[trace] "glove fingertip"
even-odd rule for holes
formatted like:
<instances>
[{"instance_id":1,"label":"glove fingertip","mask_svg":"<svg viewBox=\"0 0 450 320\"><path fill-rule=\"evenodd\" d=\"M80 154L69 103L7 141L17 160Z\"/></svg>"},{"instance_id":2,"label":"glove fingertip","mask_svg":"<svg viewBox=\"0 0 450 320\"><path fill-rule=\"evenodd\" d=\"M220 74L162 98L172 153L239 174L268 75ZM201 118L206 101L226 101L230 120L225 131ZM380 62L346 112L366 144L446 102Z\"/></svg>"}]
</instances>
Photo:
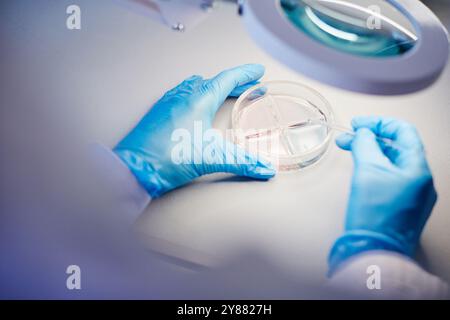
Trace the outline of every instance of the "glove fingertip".
<instances>
[{"instance_id":1,"label":"glove fingertip","mask_svg":"<svg viewBox=\"0 0 450 320\"><path fill-rule=\"evenodd\" d=\"M247 172L250 177L262 180L267 180L271 178L276 175L276 170L272 164L270 162L260 158L257 158L256 165L252 165L248 167L247 168Z\"/></svg>"},{"instance_id":2,"label":"glove fingertip","mask_svg":"<svg viewBox=\"0 0 450 320\"><path fill-rule=\"evenodd\" d=\"M363 127L359 129L358 129L356 133L356 136L367 138L371 138L376 136L375 135L374 132L369 129L370 128Z\"/></svg>"},{"instance_id":3,"label":"glove fingertip","mask_svg":"<svg viewBox=\"0 0 450 320\"><path fill-rule=\"evenodd\" d=\"M255 70L263 71L265 70L265 66L261 64L257 63L247 63L249 64L245 64L241 67L247 68L251 68Z\"/></svg>"},{"instance_id":4,"label":"glove fingertip","mask_svg":"<svg viewBox=\"0 0 450 320\"><path fill-rule=\"evenodd\" d=\"M244 71L253 73L255 78L259 79L260 78L264 75L265 71L265 67L261 64L246 64L239 67Z\"/></svg>"},{"instance_id":5,"label":"glove fingertip","mask_svg":"<svg viewBox=\"0 0 450 320\"><path fill-rule=\"evenodd\" d=\"M351 125L354 127L357 127L361 125L361 123L363 123L367 121L368 117L369 116L357 116L353 117L351 121Z\"/></svg>"},{"instance_id":6,"label":"glove fingertip","mask_svg":"<svg viewBox=\"0 0 450 320\"><path fill-rule=\"evenodd\" d=\"M273 177L274 177L276 173L275 169L263 166L256 166L254 169L249 172L251 177L262 180L268 180Z\"/></svg>"},{"instance_id":7,"label":"glove fingertip","mask_svg":"<svg viewBox=\"0 0 450 320\"><path fill-rule=\"evenodd\" d=\"M264 167L271 170L275 170L275 169L272 163L271 162L260 157L259 158L258 156L257 161L258 166L263 167Z\"/></svg>"},{"instance_id":8,"label":"glove fingertip","mask_svg":"<svg viewBox=\"0 0 450 320\"><path fill-rule=\"evenodd\" d=\"M343 133L336 138L336 145L340 148L347 151L351 149L351 145L354 138L355 137L351 135L346 133Z\"/></svg>"},{"instance_id":9,"label":"glove fingertip","mask_svg":"<svg viewBox=\"0 0 450 320\"><path fill-rule=\"evenodd\" d=\"M238 97L244 93L246 91L252 87L260 83L258 82L260 81L252 81L252 82L236 87L230 94L229 96L232 97Z\"/></svg>"}]
</instances>

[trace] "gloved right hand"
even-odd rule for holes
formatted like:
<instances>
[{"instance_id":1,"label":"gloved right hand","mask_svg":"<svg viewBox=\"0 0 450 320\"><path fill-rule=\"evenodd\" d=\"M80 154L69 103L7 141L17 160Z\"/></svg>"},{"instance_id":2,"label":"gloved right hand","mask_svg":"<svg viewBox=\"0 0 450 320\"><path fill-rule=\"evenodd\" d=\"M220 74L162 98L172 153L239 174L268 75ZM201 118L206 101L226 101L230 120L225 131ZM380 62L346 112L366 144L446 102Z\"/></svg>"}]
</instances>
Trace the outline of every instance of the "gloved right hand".
<instances>
[{"instance_id":1,"label":"gloved right hand","mask_svg":"<svg viewBox=\"0 0 450 320\"><path fill-rule=\"evenodd\" d=\"M335 243L330 253L329 259L330 273L334 271L343 261L359 253L370 250L389 250L398 252L412 257L418 244L421 233L436 201L437 197L433 184L432 176L426 160L423 146L417 131L412 125L405 122L389 118L377 117L355 117L351 123L356 132L356 136L345 134L337 138L337 145L344 150L351 150L354 161L354 171L346 219L345 232ZM389 146L380 142L376 136L393 140L393 146Z\"/></svg>"}]
</instances>

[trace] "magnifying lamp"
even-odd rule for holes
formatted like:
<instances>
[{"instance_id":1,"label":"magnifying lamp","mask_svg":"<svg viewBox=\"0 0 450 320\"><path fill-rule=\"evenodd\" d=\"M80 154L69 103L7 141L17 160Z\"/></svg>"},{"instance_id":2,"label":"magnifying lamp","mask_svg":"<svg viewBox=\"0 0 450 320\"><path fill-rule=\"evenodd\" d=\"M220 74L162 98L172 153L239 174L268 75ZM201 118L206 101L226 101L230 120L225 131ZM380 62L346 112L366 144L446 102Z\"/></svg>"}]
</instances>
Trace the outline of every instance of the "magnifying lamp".
<instances>
[{"instance_id":1,"label":"magnifying lamp","mask_svg":"<svg viewBox=\"0 0 450 320\"><path fill-rule=\"evenodd\" d=\"M250 35L259 45L273 57L300 73L324 83L348 90L369 94L388 95L412 93L428 87L438 78L446 65L449 53L448 33L437 17L420 0L226 0L239 3L239 11ZM156 17L177 31L184 31L199 23L210 9L214 8L218 0L119 0L137 6L140 11L143 7L148 16Z\"/></svg>"},{"instance_id":2,"label":"magnifying lamp","mask_svg":"<svg viewBox=\"0 0 450 320\"><path fill-rule=\"evenodd\" d=\"M383 95L404 94L424 89L436 80L444 68L448 58L449 50L448 33L437 17L423 4L417 0L262 0L246 0L241 3L245 25L254 40L271 55L291 68L316 80L341 88L358 92Z\"/></svg>"}]
</instances>

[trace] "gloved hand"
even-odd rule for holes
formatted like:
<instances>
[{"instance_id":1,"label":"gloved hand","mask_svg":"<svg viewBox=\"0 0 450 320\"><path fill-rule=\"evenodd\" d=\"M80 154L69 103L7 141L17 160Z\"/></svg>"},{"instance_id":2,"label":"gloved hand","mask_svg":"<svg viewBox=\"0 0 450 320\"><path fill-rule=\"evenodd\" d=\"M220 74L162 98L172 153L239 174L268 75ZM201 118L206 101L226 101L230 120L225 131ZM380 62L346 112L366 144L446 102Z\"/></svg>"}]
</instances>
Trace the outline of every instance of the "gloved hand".
<instances>
[{"instance_id":1,"label":"gloved hand","mask_svg":"<svg viewBox=\"0 0 450 320\"><path fill-rule=\"evenodd\" d=\"M339 147L345 150L351 150L354 161L354 171L345 227L345 232L335 243L330 253L329 259L330 273L333 273L338 265L348 258L362 252L370 250L391 250L412 257L419 242L420 235L436 201L437 195L433 185L433 179L425 157L424 149L420 138L415 128L408 123L393 119L378 117L357 117L352 120L352 125L356 133L354 137L348 134L340 135L336 142ZM375 136L391 139L394 145L390 146L377 140Z\"/></svg>"},{"instance_id":2,"label":"gloved hand","mask_svg":"<svg viewBox=\"0 0 450 320\"><path fill-rule=\"evenodd\" d=\"M157 197L168 191L188 183L199 176L216 172L226 172L258 179L268 179L274 176L275 171L270 164L258 159L222 138L221 134L211 134L212 122L218 109L228 96L237 97L249 87L255 84L264 74L264 67L256 64L249 64L224 71L212 79L206 80L199 76L192 76L164 95L151 109L138 124L116 147L114 151L125 163L152 197ZM178 155L183 152L181 161Z\"/></svg>"}]
</instances>

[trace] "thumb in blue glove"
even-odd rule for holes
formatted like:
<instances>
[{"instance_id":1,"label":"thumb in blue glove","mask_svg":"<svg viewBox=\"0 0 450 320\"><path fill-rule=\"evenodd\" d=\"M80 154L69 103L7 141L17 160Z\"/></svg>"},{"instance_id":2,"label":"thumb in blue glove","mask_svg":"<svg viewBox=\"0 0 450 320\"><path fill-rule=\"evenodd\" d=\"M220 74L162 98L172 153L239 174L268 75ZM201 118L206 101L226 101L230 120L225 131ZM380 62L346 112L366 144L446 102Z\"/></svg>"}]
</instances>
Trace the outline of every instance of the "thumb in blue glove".
<instances>
[{"instance_id":1,"label":"thumb in blue glove","mask_svg":"<svg viewBox=\"0 0 450 320\"><path fill-rule=\"evenodd\" d=\"M345 226L345 232L335 243L330 253L329 259L330 273L334 271L342 262L355 255L370 250L390 250L412 257L419 242L422 231L436 201L437 197L431 173L426 160L423 145L416 129L408 123L394 119L379 117L358 117L353 119L352 126L356 132L356 136L345 134L337 138L337 145L342 149L351 151L354 159L354 170ZM388 145L381 142L377 137L391 139L395 144Z\"/></svg>"},{"instance_id":2,"label":"thumb in blue glove","mask_svg":"<svg viewBox=\"0 0 450 320\"><path fill-rule=\"evenodd\" d=\"M228 96L237 97L248 88L256 83L264 74L264 66L256 64L248 64L224 71L211 79L204 79L199 76L192 76L165 94L151 109L138 124L114 149L115 153L121 158L152 197L157 197L173 189L186 184L200 176L216 172L226 172L258 179L267 180L275 175L275 170L270 164L248 153L220 137L215 137L210 144L197 143L197 139L190 139L190 149L193 155L180 163L173 160L173 152L178 143L174 133L178 130L183 129L193 138L196 134L195 130L200 122L203 131L211 129L216 112ZM207 145L213 152L204 152Z\"/></svg>"}]
</instances>

